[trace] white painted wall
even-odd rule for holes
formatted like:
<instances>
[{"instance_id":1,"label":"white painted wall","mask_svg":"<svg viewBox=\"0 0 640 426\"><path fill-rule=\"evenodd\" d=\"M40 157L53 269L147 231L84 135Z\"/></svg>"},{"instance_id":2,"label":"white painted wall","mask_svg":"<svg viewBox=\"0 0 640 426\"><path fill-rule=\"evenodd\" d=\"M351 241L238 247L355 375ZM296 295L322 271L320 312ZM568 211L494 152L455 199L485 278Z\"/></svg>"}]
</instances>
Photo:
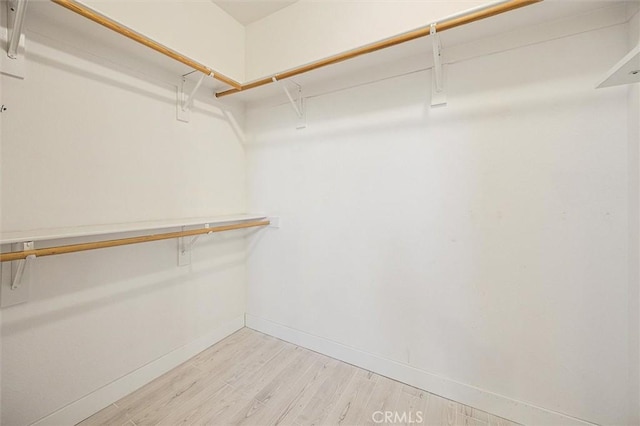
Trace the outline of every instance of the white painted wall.
<instances>
[{"instance_id":1,"label":"white painted wall","mask_svg":"<svg viewBox=\"0 0 640 426\"><path fill-rule=\"evenodd\" d=\"M405 1L346 1L318 0L309 1L301 0L246 27L246 79L251 80L269 75L403 33L449 15L487 3L486 1L433 1L429 0Z\"/></svg>"},{"instance_id":2,"label":"white painted wall","mask_svg":"<svg viewBox=\"0 0 640 426\"><path fill-rule=\"evenodd\" d=\"M129 27L237 81L242 82L245 78L245 28L210 0L151 0L133 1L111 0L84 0L83 3Z\"/></svg>"},{"instance_id":3,"label":"white painted wall","mask_svg":"<svg viewBox=\"0 0 640 426\"><path fill-rule=\"evenodd\" d=\"M629 308L630 314L629 319L631 335L630 344L630 369L631 386L629 394L631 412L630 417L635 424L640 424L640 83L628 86L629 172L629 272ZM640 41L640 4L631 4L629 8L629 14L631 18L629 22L629 36L628 50L634 48Z\"/></svg>"},{"instance_id":4,"label":"white painted wall","mask_svg":"<svg viewBox=\"0 0 640 426\"><path fill-rule=\"evenodd\" d=\"M245 157L237 136L208 91L199 92L189 124L176 121L176 76L170 75L164 80L148 76L159 71L131 68L125 55L102 59L98 44L89 52L73 47L74 39L54 34L28 33L27 79L1 78L2 103L9 109L0 116L2 132L0 166L3 231L242 213L245 209ZM198 239L190 267L177 267L177 244L175 240L36 259L30 302L2 310L2 424L14 426L31 424L111 383L174 352L243 322L245 307L245 243L242 232ZM241 108L235 115L242 118Z\"/></svg>"},{"instance_id":5,"label":"white painted wall","mask_svg":"<svg viewBox=\"0 0 640 426\"><path fill-rule=\"evenodd\" d=\"M594 90L597 79L627 51L627 25L619 25L451 64L447 108L429 109L430 72L420 72L307 99L307 129L297 132L289 104L248 110L249 208L282 216L282 229L260 237L252 247L249 262L248 313L258 322L332 344L414 368L417 376L426 372L497 401L498 413L519 412L518 422L541 425L516 407L542 408L595 423L629 425L630 344L628 262L627 87Z\"/></svg>"}]
</instances>

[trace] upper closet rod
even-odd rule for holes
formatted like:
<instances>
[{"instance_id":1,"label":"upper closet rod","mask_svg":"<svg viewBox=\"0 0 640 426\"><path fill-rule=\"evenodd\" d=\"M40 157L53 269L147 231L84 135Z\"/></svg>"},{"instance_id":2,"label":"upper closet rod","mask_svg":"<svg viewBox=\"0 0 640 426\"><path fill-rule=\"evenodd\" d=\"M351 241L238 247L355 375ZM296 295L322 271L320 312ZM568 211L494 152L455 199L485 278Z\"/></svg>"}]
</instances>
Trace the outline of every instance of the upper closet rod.
<instances>
[{"instance_id":1,"label":"upper closet rod","mask_svg":"<svg viewBox=\"0 0 640 426\"><path fill-rule=\"evenodd\" d=\"M238 89L242 87L240 83L230 78L220 74L209 68L170 49L140 34L93 10L73 0L50 0L55 3L110 29L171 58L184 64L207 75L212 75L216 79Z\"/></svg>"},{"instance_id":2,"label":"upper closet rod","mask_svg":"<svg viewBox=\"0 0 640 426\"><path fill-rule=\"evenodd\" d=\"M216 93L216 97L221 97L269 84L275 80L279 81L288 78L313 70L396 45L430 35L431 24L419 29L349 51L284 72L236 87L222 92ZM485 5L456 14L443 19L442 22L436 23L436 31L440 32L503 13L543 1L541 0L506 0Z\"/></svg>"},{"instance_id":3,"label":"upper closet rod","mask_svg":"<svg viewBox=\"0 0 640 426\"><path fill-rule=\"evenodd\" d=\"M232 230L266 226L270 224L270 220L263 220L206 228L142 236L95 242L45 248L5 253L0 254L0 262L11 261L25 259L29 256L34 256L39 257L69 253L134 244L155 241L206 234Z\"/></svg>"}]
</instances>

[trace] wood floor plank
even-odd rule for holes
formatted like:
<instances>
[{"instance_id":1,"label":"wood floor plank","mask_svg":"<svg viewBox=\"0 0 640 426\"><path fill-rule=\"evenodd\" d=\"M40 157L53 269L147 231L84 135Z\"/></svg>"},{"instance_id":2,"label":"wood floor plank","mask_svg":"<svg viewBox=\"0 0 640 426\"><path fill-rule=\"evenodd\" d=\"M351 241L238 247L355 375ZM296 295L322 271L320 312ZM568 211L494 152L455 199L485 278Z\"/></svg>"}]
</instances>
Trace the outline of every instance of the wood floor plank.
<instances>
[{"instance_id":1,"label":"wood floor plank","mask_svg":"<svg viewBox=\"0 0 640 426\"><path fill-rule=\"evenodd\" d=\"M294 421L301 426L314 426L324 424L326 418L351 381L357 370L357 368L345 363L339 363L333 373L327 376L314 395Z\"/></svg>"},{"instance_id":2,"label":"wood floor plank","mask_svg":"<svg viewBox=\"0 0 640 426\"><path fill-rule=\"evenodd\" d=\"M335 373L341 363L339 361L329 358L323 361L322 368L306 383L303 386L300 390L284 408L276 420L275 424L286 425L294 424L299 415L313 398L328 377Z\"/></svg>"},{"instance_id":3,"label":"wood floor plank","mask_svg":"<svg viewBox=\"0 0 640 426\"><path fill-rule=\"evenodd\" d=\"M289 364L286 368L282 370L268 383L264 386L256 393L255 398L259 401L265 404L269 402L274 396L274 394L282 389L293 387L298 379L315 363L320 363L320 355L302 348L298 347L295 349L299 354L297 358Z\"/></svg>"},{"instance_id":4,"label":"wood floor plank","mask_svg":"<svg viewBox=\"0 0 640 426\"><path fill-rule=\"evenodd\" d=\"M456 425L465 426L487 426L489 425L485 422L480 420L469 416L467 416L459 412L458 413L457 419L456 421Z\"/></svg>"},{"instance_id":5,"label":"wood floor plank","mask_svg":"<svg viewBox=\"0 0 640 426\"><path fill-rule=\"evenodd\" d=\"M446 415L446 412L448 400L436 395L432 394L428 394L427 399L426 412L424 418L424 425L429 426L441 426L443 415Z\"/></svg>"},{"instance_id":6,"label":"wood floor plank","mask_svg":"<svg viewBox=\"0 0 640 426\"><path fill-rule=\"evenodd\" d=\"M422 424L424 420L427 408L428 397L428 393L419 389L407 386L403 386L402 392L401 392L397 403L394 409L401 417L394 424L401 425L409 425Z\"/></svg>"},{"instance_id":7,"label":"wood floor plank","mask_svg":"<svg viewBox=\"0 0 640 426\"><path fill-rule=\"evenodd\" d=\"M229 384L233 386L240 381L246 376L251 375L262 367L273 357L282 351L293 346L278 339L269 336L265 336L263 344L252 347L250 354L235 358L233 366L224 371L219 372L221 377Z\"/></svg>"},{"instance_id":8,"label":"wood floor plank","mask_svg":"<svg viewBox=\"0 0 640 426\"><path fill-rule=\"evenodd\" d=\"M169 390L161 397L147 405L141 409L130 412L130 417L137 426L154 425L158 423L172 412L179 409L185 402L194 399L202 400L226 386L225 381L217 380L214 375L202 375Z\"/></svg>"},{"instance_id":9,"label":"wood floor plank","mask_svg":"<svg viewBox=\"0 0 640 426\"><path fill-rule=\"evenodd\" d=\"M273 380L282 370L287 368L303 351L295 346L288 344L283 344L284 347L274 356L267 360L261 367L256 369L252 373L233 377L237 380L233 382L229 382L234 388L251 395L256 395L265 385Z\"/></svg>"},{"instance_id":10,"label":"wood floor plank","mask_svg":"<svg viewBox=\"0 0 640 426\"><path fill-rule=\"evenodd\" d=\"M401 383L382 376L378 376L374 389L361 415L358 420L358 425L378 425L373 417L374 413L379 412L394 411L394 409L402 391L404 385Z\"/></svg>"},{"instance_id":11,"label":"wood floor plank","mask_svg":"<svg viewBox=\"0 0 640 426\"><path fill-rule=\"evenodd\" d=\"M113 424L119 422L121 418L129 419L134 418L154 403L158 404L167 399L172 390L183 388L185 384L189 384L202 377L202 371L213 371L217 368L222 369L227 369L234 364L236 358L242 354L252 345L262 344L263 336L252 332L244 328L199 354L195 357L156 379L138 390L116 402L123 411L119 416L108 420Z\"/></svg>"},{"instance_id":12,"label":"wood floor plank","mask_svg":"<svg viewBox=\"0 0 640 426\"><path fill-rule=\"evenodd\" d=\"M233 425L263 425L269 423L259 422L256 420L260 417L260 413L264 412L265 408L265 404L254 398L238 408L235 414L229 417L228 424Z\"/></svg>"},{"instance_id":13,"label":"wood floor plank","mask_svg":"<svg viewBox=\"0 0 640 426\"><path fill-rule=\"evenodd\" d=\"M214 401L221 397L225 392L229 392L232 388L224 382L216 382L220 384L219 388L210 387L210 388L196 396L187 400L172 410L157 423L157 426L166 426L189 425L193 423L194 419L204 415L204 411L208 410L208 406Z\"/></svg>"},{"instance_id":14,"label":"wood floor plank","mask_svg":"<svg viewBox=\"0 0 640 426\"><path fill-rule=\"evenodd\" d=\"M517 424L507 420L381 376L246 328L235 333L181 365L81 422L80 426L148 426L204 425L271 426L352 426L385 424L415 426L513 426ZM391 422L375 423L371 415L376 411L390 412L395 416ZM418 411L422 414L422 423L417 416Z\"/></svg>"},{"instance_id":15,"label":"wood floor plank","mask_svg":"<svg viewBox=\"0 0 640 426\"><path fill-rule=\"evenodd\" d=\"M310 352L308 356L310 363L296 364L298 368L298 375L292 375L283 373L270 384L265 387L270 389L265 393L261 391L256 395L256 399L263 402L258 406L252 404L243 408L238 414L234 424L241 426L283 425L282 419L294 406L304 389L320 377L325 367L326 357ZM288 383L287 378L291 379Z\"/></svg>"},{"instance_id":16,"label":"wood floor plank","mask_svg":"<svg viewBox=\"0 0 640 426\"><path fill-rule=\"evenodd\" d=\"M154 380L146 385L114 403L120 409L104 412L99 412L104 420L98 424L109 425L122 425L127 423L135 413L139 412L149 405L166 397L168 392L184 383L194 379L201 375L201 372L193 367L188 363L184 363Z\"/></svg>"},{"instance_id":17,"label":"wood floor plank","mask_svg":"<svg viewBox=\"0 0 640 426\"><path fill-rule=\"evenodd\" d=\"M196 412L190 416L189 424L196 425L225 425L229 424L228 419L232 417L240 408L250 402L256 402L252 398L228 385L225 391L216 396L209 399L206 404L202 404Z\"/></svg>"},{"instance_id":18,"label":"wood floor plank","mask_svg":"<svg viewBox=\"0 0 640 426\"><path fill-rule=\"evenodd\" d=\"M326 419L326 424L337 425L355 425L360 417L364 415L362 411L366 405L372 393L377 380L378 376L366 370L359 369L350 383L347 389L342 394L337 402L329 413Z\"/></svg>"},{"instance_id":19,"label":"wood floor plank","mask_svg":"<svg viewBox=\"0 0 640 426\"><path fill-rule=\"evenodd\" d=\"M457 403L448 400L444 400L441 404L440 419L439 424L442 426L456 426L458 408Z\"/></svg>"},{"instance_id":20,"label":"wood floor plank","mask_svg":"<svg viewBox=\"0 0 640 426\"><path fill-rule=\"evenodd\" d=\"M252 348L259 347L271 339L267 336L259 334L254 334L244 335L240 334L235 344L227 344L226 339L204 351L192 359L191 364L196 367L204 371L227 370L233 367L236 360L245 358L248 353L252 353ZM225 343L224 345L220 345L220 343Z\"/></svg>"},{"instance_id":21,"label":"wood floor plank","mask_svg":"<svg viewBox=\"0 0 640 426\"><path fill-rule=\"evenodd\" d=\"M462 404L459 404L460 413L467 417L470 417L474 419L478 420L484 424L488 424L489 419L489 415L485 412Z\"/></svg>"},{"instance_id":22,"label":"wood floor plank","mask_svg":"<svg viewBox=\"0 0 640 426\"><path fill-rule=\"evenodd\" d=\"M191 399L195 398L201 401L210 400L210 395L217 392L231 381L244 375L249 375L263 366L266 361L284 349L284 345L277 339L269 338L260 346L254 350L250 356L246 356L238 369L231 368L225 371L215 371L203 372L191 382L181 383L182 387L176 388L172 394L147 407L142 413L130 413L130 417L138 426L155 425L170 414L174 410L180 410L182 405Z\"/></svg>"}]
</instances>

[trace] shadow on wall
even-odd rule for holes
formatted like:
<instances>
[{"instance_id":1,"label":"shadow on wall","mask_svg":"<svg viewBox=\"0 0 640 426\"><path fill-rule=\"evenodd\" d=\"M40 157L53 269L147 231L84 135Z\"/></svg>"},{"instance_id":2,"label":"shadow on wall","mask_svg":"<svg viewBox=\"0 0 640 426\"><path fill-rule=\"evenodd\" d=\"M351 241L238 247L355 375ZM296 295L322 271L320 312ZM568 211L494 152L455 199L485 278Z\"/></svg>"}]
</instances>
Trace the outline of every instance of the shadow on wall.
<instances>
[{"instance_id":1,"label":"shadow on wall","mask_svg":"<svg viewBox=\"0 0 640 426\"><path fill-rule=\"evenodd\" d=\"M596 97L603 103L616 101L624 89L616 88L605 91L595 91L590 77L584 79L583 88L577 87L575 81L566 88L561 84L565 78L508 88L501 87L489 92L482 90L463 92L452 87L448 94L448 106L432 108L430 104L431 71L426 71L402 76L370 84L378 86L373 90L363 90L361 86L310 98L306 102L308 125L304 130L295 130L295 115L288 103L273 108L278 112L265 113L263 108L247 111L251 136L245 145L252 149L297 143L320 142L324 143L341 142L338 138L359 137L365 134L395 133L399 130L451 126L458 127L461 122L480 122L498 117L505 119L539 116L543 117L551 111L577 107ZM539 123L534 123L535 127L529 130L539 133L548 130ZM283 118L274 121L273 114L277 114ZM261 129L259 133L254 133L253 128Z\"/></svg>"},{"instance_id":2,"label":"shadow on wall","mask_svg":"<svg viewBox=\"0 0 640 426\"><path fill-rule=\"evenodd\" d=\"M167 82L167 78L152 77L146 74L104 58L96 54L91 54L64 44L68 48L64 52L77 57L82 60L110 70L118 74L112 78L108 77L97 71L93 71L58 60L54 57L34 53L32 48L27 54L28 60L36 62L46 67L51 67L84 79L89 79L108 86L118 88L128 93L154 100L171 107L175 107L179 76L171 76L176 82ZM237 108L233 103L220 101L208 90L202 88L194 94L194 101L189 108L191 112L205 115L210 118L226 122L234 133L237 141L244 142L245 136L241 123L238 122L234 113ZM54 50L59 50L62 43L37 34L29 34L35 42ZM122 73L133 80L129 83L122 81ZM105 114L109 114L109 108L113 108L113 104L103 106ZM101 108L100 98L90 108ZM145 63L143 70L155 66ZM193 87L196 82L190 82L188 87ZM153 86L146 91L142 86ZM75 87L70 87L69 91L73 91ZM194 71L193 75L201 75ZM141 79L144 84L139 84Z\"/></svg>"},{"instance_id":3,"label":"shadow on wall","mask_svg":"<svg viewBox=\"0 0 640 426\"><path fill-rule=\"evenodd\" d=\"M155 79L146 79L145 83L154 84L159 88L172 90L166 96L146 90L132 84L128 84L114 78L110 78L103 75L50 58L42 55L31 53L27 54L29 60L76 75L82 78L89 79L112 87L116 87L131 93L173 106L176 104L175 94L178 86ZM200 107L195 104L191 107L191 111L202 113L219 120L228 121L228 117L225 114L220 104L214 96L208 96L204 94L204 91L200 91L195 94L195 99L210 106L216 107L216 109L207 109ZM140 79L141 75L130 70L105 61L99 61L100 66L108 66L114 71L120 73L126 73L130 78ZM97 58L87 55L82 59L94 61ZM99 98L94 106L99 105Z\"/></svg>"},{"instance_id":4,"label":"shadow on wall","mask_svg":"<svg viewBox=\"0 0 640 426\"><path fill-rule=\"evenodd\" d=\"M26 303L45 304L54 298L69 297L76 293L81 302L67 302L67 307L27 317L17 316L15 320L4 320L2 324L2 335L8 336L54 322L61 321L80 314L135 298L149 297L152 293L174 286L185 286L224 271L239 267L245 264L244 239L248 231L240 231L222 238L200 239L194 250L206 251L207 257L213 259L202 269L195 264L183 267L176 267L177 254L177 240L170 240L134 246L128 246L62 255L49 258L37 259L34 265L34 278L31 285L32 299ZM96 293L93 299L89 292L104 287L117 287L121 289L107 295ZM131 284L132 288L121 290L122 286Z\"/></svg>"},{"instance_id":5,"label":"shadow on wall","mask_svg":"<svg viewBox=\"0 0 640 426\"><path fill-rule=\"evenodd\" d=\"M240 266L244 263L244 258L239 258L211 267L160 281L155 281L130 289L114 293L107 296L80 303L58 310L13 321L2 321L2 336L9 336L38 328L44 325L62 321L75 316L98 309L102 309L110 305L118 304L125 300L147 297L152 293L170 287L190 285L189 283L205 277L209 277L218 272Z\"/></svg>"}]
</instances>

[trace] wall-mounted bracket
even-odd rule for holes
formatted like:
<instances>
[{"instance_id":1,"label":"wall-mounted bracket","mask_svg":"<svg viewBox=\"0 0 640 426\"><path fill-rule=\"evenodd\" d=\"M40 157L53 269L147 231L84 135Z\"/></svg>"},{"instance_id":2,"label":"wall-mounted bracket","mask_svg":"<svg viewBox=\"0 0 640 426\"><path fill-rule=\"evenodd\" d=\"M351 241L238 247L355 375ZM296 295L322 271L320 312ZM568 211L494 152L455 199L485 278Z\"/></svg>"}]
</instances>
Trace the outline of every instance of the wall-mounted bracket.
<instances>
[{"instance_id":1,"label":"wall-mounted bracket","mask_svg":"<svg viewBox=\"0 0 640 426\"><path fill-rule=\"evenodd\" d=\"M18 260L8 263L3 263L2 268L2 279L0 295L0 307L7 307L28 301L31 280L33 259L35 259L35 255L29 255L26 259ZM28 242L20 243L14 245L13 250L18 251L34 250L34 244L32 240Z\"/></svg>"},{"instance_id":2,"label":"wall-mounted bracket","mask_svg":"<svg viewBox=\"0 0 640 426\"><path fill-rule=\"evenodd\" d=\"M23 32L27 6L27 0L9 0L5 2L6 12L2 14L3 18L0 24L4 29L2 34L3 38L6 42L6 55L0 53L0 70L3 74L22 79L25 79L25 60L24 56L25 48L25 36Z\"/></svg>"},{"instance_id":3,"label":"wall-mounted bracket","mask_svg":"<svg viewBox=\"0 0 640 426\"><path fill-rule=\"evenodd\" d=\"M611 87L621 85L639 83L640 81L640 43L632 50L607 72L607 73L600 81L597 86L597 88Z\"/></svg>"},{"instance_id":4,"label":"wall-mounted bracket","mask_svg":"<svg viewBox=\"0 0 640 426\"><path fill-rule=\"evenodd\" d=\"M442 62L442 47L439 35L436 29L436 24L432 23L430 27L430 37L432 40L434 65L432 71L432 81L431 104L432 107L439 106L443 106L447 104L445 88L445 71Z\"/></svg>"},{"instance_id":5,"label":"wall-mounted bracket","mask_svg":"<svg viewBox=\"0 0 640 426\"><path fill-rule=\"evenodd\" d=\"M35 259L35 255L29 255L24 259L15 261L15 272L13 273L13 277L11 287L12 290L17 290L22 283L22 279L24 275L25 270L30 264L33 259ZM34 246L33 240L32 241L22 243L22 250L25 251L29 250L33 250Z\"/></svg>"},{"instance_id":6,"label":"wall-mounted bracket","mask_svg":"<svg viewBox=\"0 0 640 426\"><path fill-rule=\"evenodd\" d=\"M195 94L200 87L204 80L208 75L203 73L192 90L187 94L185 91L186 79L186 75L182 75L181 81L178 87L177 102L177 120L185 122L189 122L191 106L192 106ZM209 76L213 76L212 72Z\"/></svg>"},{"instance_id":7,"label":"wall-mounted bracket","mask_svg":"<svg viewBox=\"0 0 640 426\"><path fill-rule=\"evenodd\" d=\"M280 228L281 226L281 221L279 216L271 216L266 218L270 221L269 227L272 228Z\"/></svg>"},{"instance_id":8,"label":"wall-mounted bracket","mask_svg":"<svg viewBox=\"0 0 640 426\"><path fill-rule=\"evenodd\" d=\"M191 237L182 237L178 239L178 266L186 266L191 264L191 252L193 247L195 243L198 239L200 235L198 235ZM205 224L204 227L205 229L210 227L210 224ZM210 232L205 235L209 235L213 232ZM186 230L183 226L182 230L185 231Z\"/></svg>"},{"instance_id":9,"label":"wall-mounted bracket","mask_svg":"<svg viewBox=\"0 0 640 426\"><path fill-rule=\"evenodd\" d=\"M297 92L297 99L294 99L290 91L284 82L279 80L275 76L271 79L275 83L279 83L286 95L298 119L296 127L297 129L301 129L306 128L306 111L305 106L304 99L302 95L302 90L301 86L296 83L292 81L292 83L296 86Z\"/></svg>"},{"instance_id":10,"label":"wall-mounted bracket","mask_svg":"<svg viewBox=\"0 0 640 426\"><path fill-rule=\"evenodd\" d=\"M10 59L18 59L18 49L20 41L23 36L23 31L24 19L26 15L27 0L7 0L7 12L8 20L7 24L8 33L7 54Z\"/></svg>"}]
</instances>

